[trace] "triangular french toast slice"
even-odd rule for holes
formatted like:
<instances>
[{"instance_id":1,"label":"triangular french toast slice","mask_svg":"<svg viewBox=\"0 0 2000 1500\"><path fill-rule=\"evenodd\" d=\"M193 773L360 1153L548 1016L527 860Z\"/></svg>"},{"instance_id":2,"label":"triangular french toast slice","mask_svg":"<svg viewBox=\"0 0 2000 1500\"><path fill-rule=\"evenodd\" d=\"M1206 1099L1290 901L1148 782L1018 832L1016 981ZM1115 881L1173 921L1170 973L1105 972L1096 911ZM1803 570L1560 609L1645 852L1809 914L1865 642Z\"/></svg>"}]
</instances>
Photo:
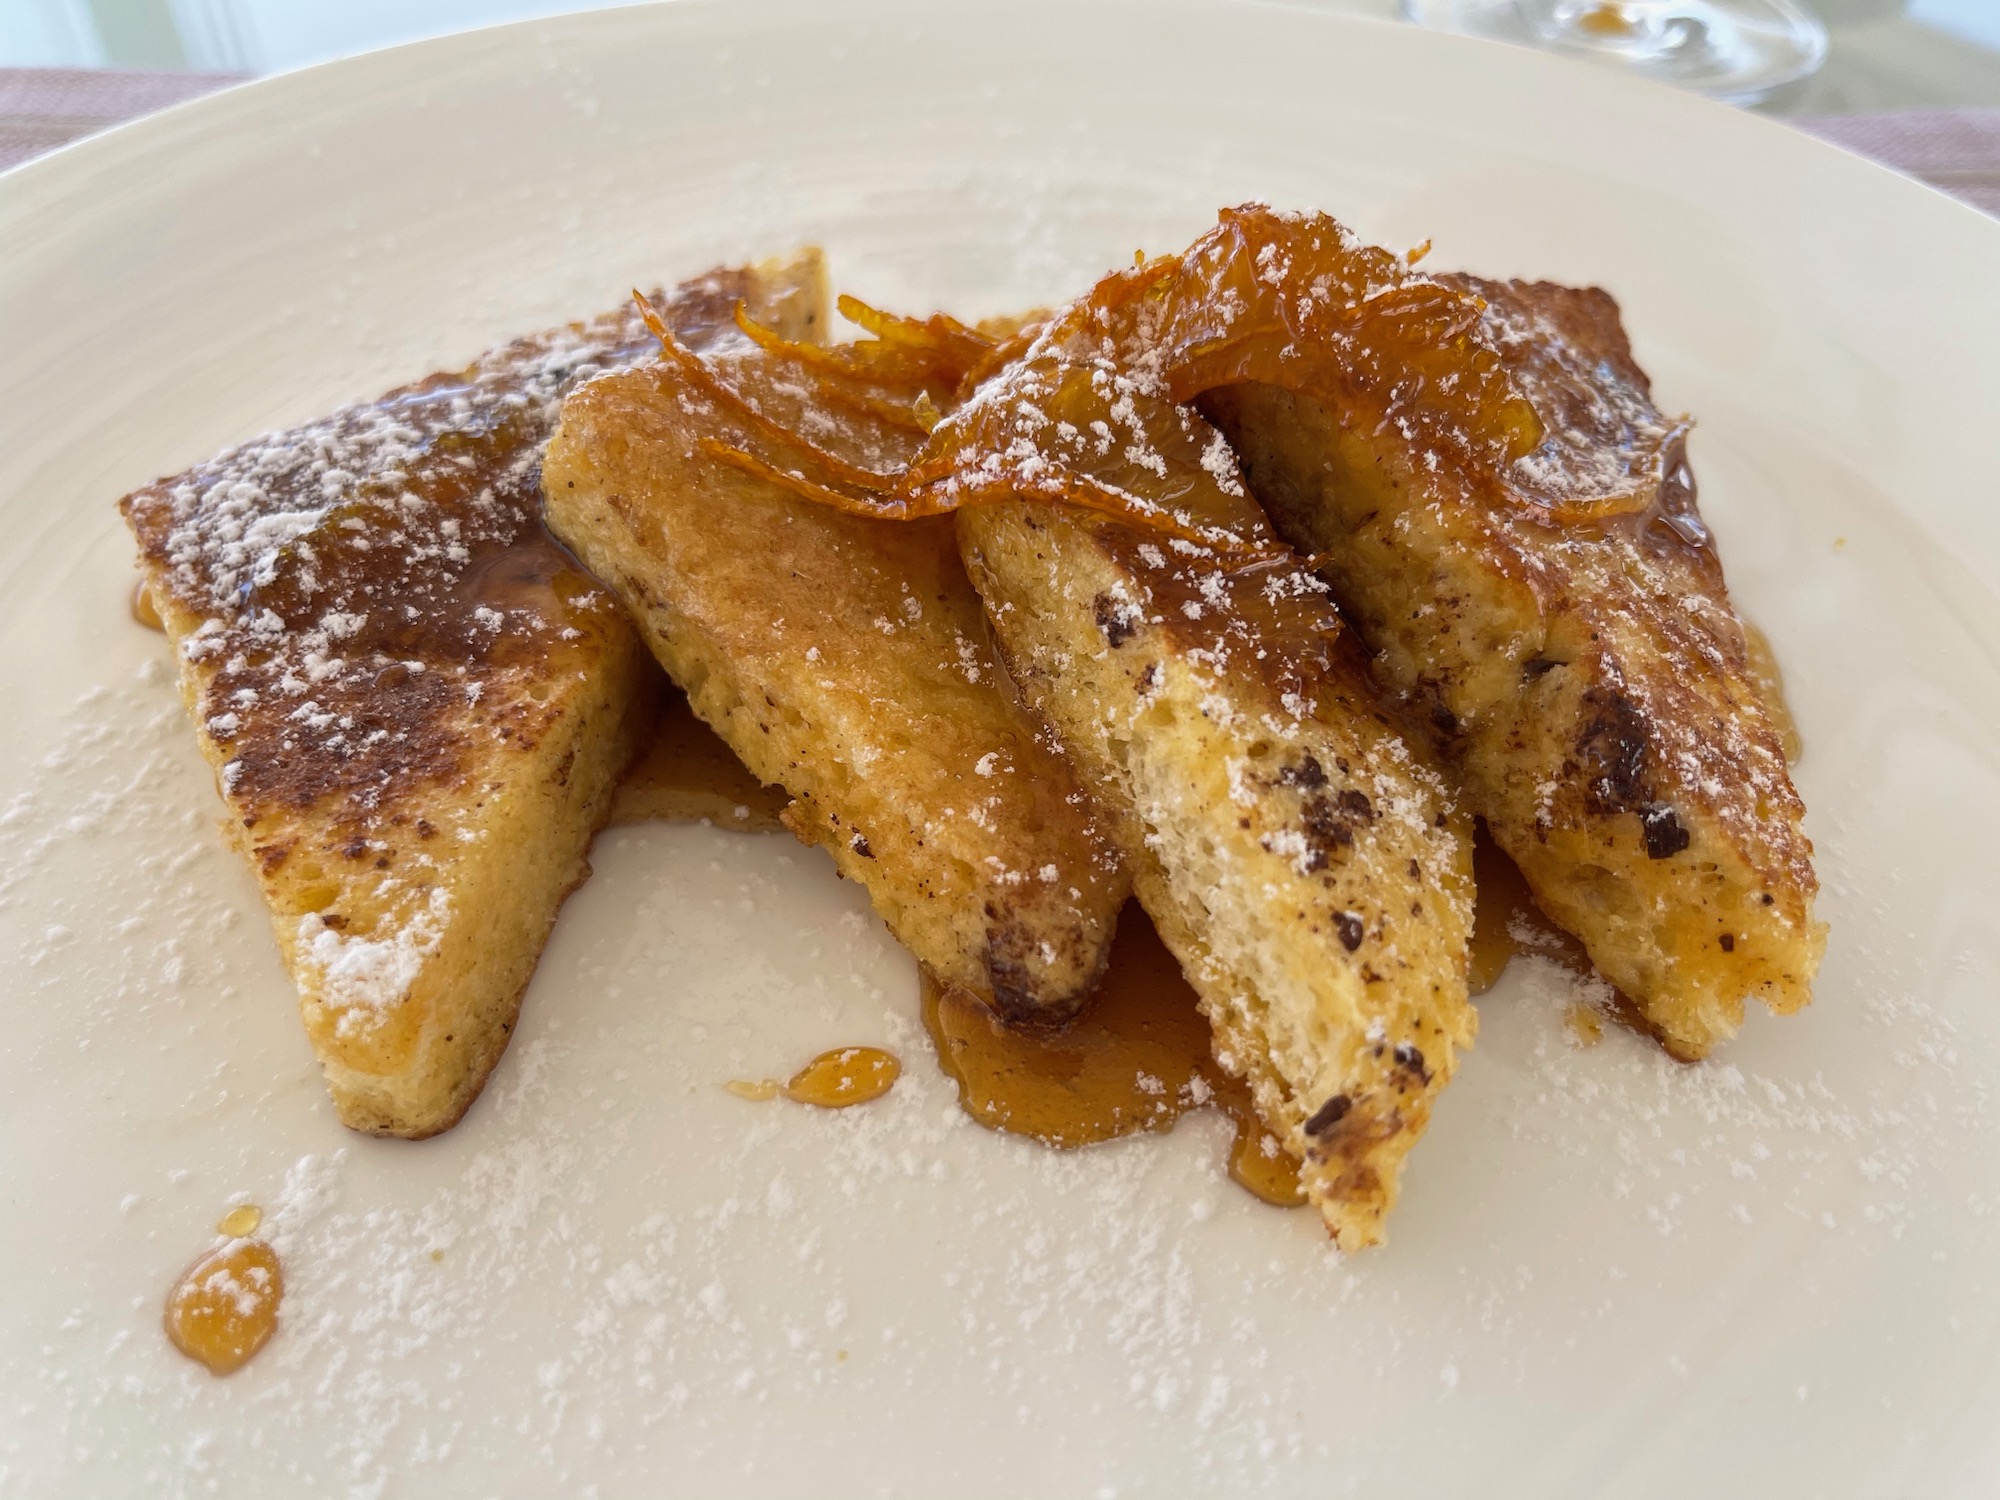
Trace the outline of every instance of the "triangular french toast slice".
<instances>
[{"instance_id":1,"label":"triangular french toast slice","mask_svg":"<svg viewBox=\"0 0 2000 1500\"><path fill-rule=\"evenodd\" d=\"M1148 277L1143 270L1105 280L939 428L916 481L959 491L959 539L1015 682L1056 733L1117 832L1142 902L1199 997L1222 1066L1248 1081L1260 1119L1301 1162L1300 1183L1343 1249L1379 1243L1404 1164L1477 1026L1466 992L1472 895L1470 827L1436 776L1376 710L1364 667L1317 579L1272 535L1214 430L1124 363L1144 316ZM1151 502L1166 531L1059 503L1084 496L1134 512Z\"/></svg>"},{"instance_id":2,"label":"triangular french toast slice","mask_svg":"<svg viewBox=\"0 0 2000 1500\"><path fill-rule=\"evenodd\" d=\"M1194 397L1231 440L1252 488L1287 538L1312 554L1374 656L1377 677L1431 735L1470 803L1524 874L1542 910L1582 941L1598 971L1627 995L1673 1055L1695 1060L1736 1031L1751 995L1781 1014L1805 1005L1826 937L1812 910L1817 887L1799 799L1710 535L1697 511L1682 422L1657 411L1609 295L1597 290L1416 273L1402 258L1362 245L1330 218L1235 209L1181 259L1185 316L1162 323L1152 351L1179 396Z\"/></svg>"},{"instance_id":3,"label":"triangular french toast slice","mask_svg":"<svg viewBox=\"0 0 2000 1500\"><path fill-rule=\"evenodd\" d=\"M564 896L587 874L586 848L649 725L658 676L622 611L549 537L538 519L540 453L563 395L588 374L650 354L656 345L633 311L514 342L468 366L243 446L128 496L120 505L139 542L145 584L176 650L182 690L229 813L226 828L255 873L339 1118L357 1131L419 1139L452 1126L475 1098L511 1034L523 993ZM691 343L709 339L745 301L768 322L808 337L824 307L817 253L787 263L711 273L678 289L666 314Z\"/></svg>"},{"instance_id":4,"label":"triangular french toast slice","mask_svg":"<svg viewBox=\"0 0 2000 1500\"><path fill-rule=\"evenodd\" d=\"M892 933L941 980L977 994L1011 1022L1058 1023L1079 1008L1103 969L1130 881L1061 757L1041 740L997 663L979 600L964 572L949 518L900 523L845 514L793 494L783 475L748 471L717 456L716 446L783 423L860 452L905 451L924 437L906 388L891 401L874 381L821 378L850 358L876 374L900 361L894 340L822 351L789 347L780 330L756 328L701 355L670 338L661 360L587 382L566 401L543 470L549 525L628 607L648 644L696 709L758 779L791 794L785 822L803 840L825 846L841 874L862 884Z\"/></svg>"}]
</instances>

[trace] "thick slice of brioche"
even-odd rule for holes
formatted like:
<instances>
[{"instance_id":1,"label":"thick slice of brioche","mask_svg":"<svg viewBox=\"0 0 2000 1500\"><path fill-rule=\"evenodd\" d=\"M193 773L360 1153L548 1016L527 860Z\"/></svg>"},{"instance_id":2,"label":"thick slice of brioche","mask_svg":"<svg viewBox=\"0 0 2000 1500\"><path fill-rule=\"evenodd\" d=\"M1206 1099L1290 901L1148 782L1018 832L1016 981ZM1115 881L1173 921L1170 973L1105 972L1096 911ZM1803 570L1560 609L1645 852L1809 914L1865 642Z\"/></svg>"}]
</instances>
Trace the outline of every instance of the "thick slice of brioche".
<instances>
[{"instance_id":1,"label":"thick slice of brioche","mask_svg":"<svg viewBox=\"0 0 2000 1500\"><path fill-rule=\"evenodd\" d=\"M1321 586L1278 542L1243 490L1218 435L1116 360L1143 309L1143 280L1125 278L1066 312L938 431L930 484L974 489L987 501L958 511L960 541L1015 682L1053 728L1119 834L1140 898L1201 999L1222 1065L1249 1081L1260 1118L1303 1163L1301 1184L1344 1248L1378 1243L1406 1157L1476 1028L1466 989L1472 898L1470 826L1373 705L1360 658L1342 651L1341 625ZM1049 501L1087 492L1094 503L1231 540L1227 547L1133 527L1068 505L992 499L1010 489Z\"/></svg>"},{"instance_id":2,"label":"thick slice of brioche","mask_svg":"<svg viewBox=\"0 0 2000 1500\"><path fill-rule=\"evenodd\" d=\"M1695 1060L1737 1030L1749 995L1784 1013L1806 1004L1825 938L1811 911L1817 884L1778 730L1762 700L1712 540L1697 513L1682 424L1661 417L1627 343L1614 301L1601 291L1414 274L1393 257L1358 246L1332 223L1243 213L1190 254L1210 284L1244 289L1238 328L1212 318L1160 338L1166 361L1195 348L1181 390L1207 389L1201 406L1227 434L1278 529L1314 557L1375 658L1377 677L1433 735L1442 755L1551 918L1581 939L1598 971L1630 997L1671 1053ZM1461 304L1457 338L1339 348L1364 300L1393 294ZM1279 343L1285 353L1230 369L1207 352L1237 335ZM1510 444L1481 440L1480 421L1511 406L1527 408L1526 436ZM1493 386L1485 405L1452 405L1481 379ZM1317 308L1288 302L1320 276ZM1353 286L1325 276L1327 261L1349 267ZM1314 316L1334 316L1330 332L1313 339Z\"/></svg>"},{"instance_id":3,"label":"thick slice of brioche","mask_svg":"<svg viewBox=\"0 0 2000 1500\"><path fill-rule=\"evenodd\" d=\"M227 828L256 875L340 1119L355 1129L416 1139L448 1128L466 1111L501 1053L560 901L586 874L585 850L649 721L658 676L618 606L550 540L537 521L539 452L562 396L582 375L639 357L655 346L635 314L621 313L508 345L467 367L234 450L120 502L140 544L145 581L177 651L183 692L229 812ZM708 338L742 299L793 304L793 273L720 271L680 289L669 314L689 340Z\"/></svg>"},{"instance_id":4,"label":"thick slice of brioche","mask_svg":"<svg viewBox=\"0 0 2000 1500\"><path fill-rule=\"evenodd\" d=\"M741 418L709 382L756 389L762 412L825 433L872 422L864 406L832 406L786 359L746 339L714 349L692 374L684 357L601 377L570 396L544 463L549 524L626 604L655 654L695 707L758 779L791 795L787 826L828 849L841 873L863 884L894 934L944 981L973 990L1013 1021L1060 1021L1080 1005L1102 970L1128 882L1062 759L1040 741L995 660L980 602L965 576L949 519L901 524L853 517L799 498L780 483L729 464L704 447Z\"/></svg>"}]
</instances>

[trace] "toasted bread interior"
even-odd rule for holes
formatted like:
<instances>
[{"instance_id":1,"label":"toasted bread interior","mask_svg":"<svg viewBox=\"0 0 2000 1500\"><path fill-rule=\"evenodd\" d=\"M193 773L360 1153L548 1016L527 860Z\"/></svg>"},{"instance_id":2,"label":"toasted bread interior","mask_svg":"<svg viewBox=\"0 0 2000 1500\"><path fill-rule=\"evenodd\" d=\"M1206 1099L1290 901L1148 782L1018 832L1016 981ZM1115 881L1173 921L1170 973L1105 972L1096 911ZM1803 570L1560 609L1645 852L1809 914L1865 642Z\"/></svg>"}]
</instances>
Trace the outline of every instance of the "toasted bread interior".
<instances>
[{"instance_id":1,"label":"toasted bread interior","mask_svg":"<svg viewBox=\"0 0 2000 1500\"><path fill-rule=\"evenodd\" d=\"M1328 650L1317 660L1293 655L1280 675L1245 667L1246 643L1221 609L1192 629L1180 606L1216 576L1212 558L1153 564L1130 529L1020 502L964 511L959 522L968 560L1022 691L1058 732L1133 861L1137 893L1201 999L1223 1067L1249 1081L1260 1118L1302 1164L1301 1184L1345 1249L1378 1243L1405 1157L1476 1027L1465 989L1472 888L1467 830L1394 732L1374 715L1362 682L1338 660L1332 611L1310 595L1296 605Z\"/></svg>"}]
</instances>

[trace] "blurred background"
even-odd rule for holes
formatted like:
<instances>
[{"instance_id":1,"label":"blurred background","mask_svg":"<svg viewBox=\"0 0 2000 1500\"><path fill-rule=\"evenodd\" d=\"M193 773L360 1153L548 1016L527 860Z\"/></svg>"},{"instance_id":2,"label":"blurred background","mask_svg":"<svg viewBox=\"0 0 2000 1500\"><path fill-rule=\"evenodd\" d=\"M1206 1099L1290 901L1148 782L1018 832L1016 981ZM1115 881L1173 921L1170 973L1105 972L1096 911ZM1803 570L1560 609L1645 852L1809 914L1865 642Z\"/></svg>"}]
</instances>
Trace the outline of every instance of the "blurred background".
<instances>
[{"instance_id":1,"label":"blurred background","mask_svg":"<svg viewBox=\"0 0 2000 1500\"><path fill-rule=\"evenodd\" d=\"M106 68L256 74L284 70L380 46L501 21L593 8L589 0L111 0L0 0L0 67ZM1827 64L1812 80L1765 105L1780 112L1832 113L1914 106L2000 105L2000 0L1807 0L1832 32ZM1398 14L1398 0L1313 0L1330 8L1389 16Z\"/></svg>"}]
</instances>

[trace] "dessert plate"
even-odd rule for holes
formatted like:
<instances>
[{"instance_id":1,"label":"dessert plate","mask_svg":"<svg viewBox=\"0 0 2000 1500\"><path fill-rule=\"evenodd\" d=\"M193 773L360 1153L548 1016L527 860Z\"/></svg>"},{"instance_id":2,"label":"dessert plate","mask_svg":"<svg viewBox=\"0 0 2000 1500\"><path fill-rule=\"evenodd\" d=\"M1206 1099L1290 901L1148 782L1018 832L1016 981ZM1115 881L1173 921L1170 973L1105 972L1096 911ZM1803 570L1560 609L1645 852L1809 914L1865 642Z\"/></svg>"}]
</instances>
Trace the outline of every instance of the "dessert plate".
<instances>
[{"instance_id":1,"label":"dessert plate","mask_svg":"<svg viewBox=\"0 0 2000 1500\"><path fill-rule=\"evenodd\" d=\"M0 180L0 966L0 1496L882 1494L1479 1493L1484 1496L1985 1496L2000 1488L2000 675L2000 513L1992 504L1991 414L2000 408L2000 225L1776 124L1530 53L1292 8L1179 0L939 7L868 1L645 7L473 33L270 79L81 144ZM419 1146L346 1135L331 1116L250 882L228 857L159 638L127 618L132 556L112 500L211 451L712 263L825 243L841 285L884 305L984 314L1063 297L1135 250L1179 247L1226 201L1324 206L1382 242L1433 240L1436 264L1603 284L1617 295L1665 406L1698 414L1693 456L1738 598L1786 666L1832 941L1811 1010L1783 1023L1758 1015L1718 1061L1683 1069L1624 1033L1583 1048L1563 1028L1568 981L1524 960L1481 1003L1482 1036L1412 1162L1386 1248L1342 1259L1310 1217L1260 1205L1224 1179L1221 1120L1061 1156L963 1119L918 1022L915 970L825 859L783 838L654 825L604 835L532 984L518 1038L464 1124ZM288 1276L279 1335L240 1375L218 1381L171 1351L159 1327L163 1294L230 1204L258 1203ZM886 1100L836 1115L724 1092L849 1042L891 1046L907 1068Z\"/></svg>"}]
</instances>

